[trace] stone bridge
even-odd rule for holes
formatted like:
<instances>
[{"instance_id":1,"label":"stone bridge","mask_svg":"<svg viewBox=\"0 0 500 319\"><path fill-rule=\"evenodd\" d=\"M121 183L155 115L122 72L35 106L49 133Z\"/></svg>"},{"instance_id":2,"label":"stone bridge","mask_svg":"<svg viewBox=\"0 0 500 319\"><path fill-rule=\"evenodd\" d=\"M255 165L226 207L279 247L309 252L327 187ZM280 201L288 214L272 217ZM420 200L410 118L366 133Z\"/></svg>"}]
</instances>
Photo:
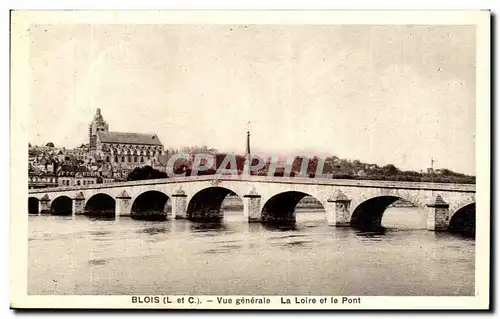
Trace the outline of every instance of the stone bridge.
<instances>
[{"instance_id":1,"label":"stone bridge","mask_svg":"<svg viewBox=\"0 0 500 319\"><path fill-rule=\"evenodd\" d=\"M251 222L295 222L295 207L302 198L308 195L315 198L323 205L329 225L340 226L351 226L361 229L371 229L380 227L383 214L387 207L400 198L409 201L420 209L427 217L427 229L438 231L463 227L464 223L475 224L475 185L465 184L360 180L292 178L252 176L199 176L191 177L149 180L70 187L63 187L29 190L28 208L30 214L66 214L109 215L116 218L143 213L147 213L166 216L167 210L171 210L171 218L184 218L192 220L215 220L223 218L222 200L230 194L239 196L243 202L244 216Z\"/></svg>"}]
</instances>

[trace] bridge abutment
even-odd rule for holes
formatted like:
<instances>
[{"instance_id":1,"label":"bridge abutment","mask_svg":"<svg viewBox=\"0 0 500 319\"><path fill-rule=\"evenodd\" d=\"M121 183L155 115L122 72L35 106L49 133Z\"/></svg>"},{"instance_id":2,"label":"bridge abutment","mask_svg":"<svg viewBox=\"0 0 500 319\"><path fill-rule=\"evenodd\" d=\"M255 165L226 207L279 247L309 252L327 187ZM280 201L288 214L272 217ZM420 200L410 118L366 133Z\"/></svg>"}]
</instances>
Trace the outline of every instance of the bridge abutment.
<instances>
[{"instance_id":1,"label":"bridge abutment","mask_svg":"<svg viewBox=\"0 0 500 319\"><path fill-rule=\"evenodd\" d=\"M255 188L253 188L249 193L243 196L244 214L245 218L250 222L260 222L261 220L261 195L257 194L255 190Z\"/></svg>"},{"instance_id":2,"label":"bridge abutment","mask_svg":"<svg viewBox=\"0 0 500 319\"><path fill-rule=\"evenodd\" d=\"M120 195L116 197L115 215L115 219L117 219L124 216L130 216L131 212L131 207L132 203L131 201L131 197L125 190L120 193Z\"/></svg>"},{"instance_id":3,"label":"bridge abutment","mask_svg":"<svg viewBox=\"0 0 500 319\"><path fill-rule=\"evenodd\" d=\"M187 217L187 196L184 191L180 188L172 195L172 207L171 205L172 213L172 219L186 219Z\"/></svg>"},{"instance_id":4,"label":"bridge abutment","mask_svg":"<svg viewBox=\"0 0 500 319\"><path fill-rule=\"evenodd\" d=\"M82 215L84 214L85 202L85 198L82 192L79 192L73 199L72 215L74 216L77 215Z\"/></svg>"},{"instance_id":5,"label":"bridge abutment","mask_svg":"<svg viewBox=\"0 0 500 319\"><path fill-rule=\"evenodd\" d=\"M427 229L431 231L446 231L448 228L449 208L449 204L444 201L440 195L436 195L435 199L426 205L427 217Z\"/></svg>"},{"instance_id":6,"label":"bridge abutment","mask_svg":"<svg viewBox=\"0 0 500 319\"><path fill-rule=\"evenodd\" d=\"M48 195L46 194L40 199L39 214L39 215L44 214L50 214L51 208L51 201Z\"/></svg>"},{"instance_id":7,"label":"bridge abutment","mask_svg":"<svg viewBox=\"0 0 500 319\"><path fill-rule=\"evenodd\" d=\"M337 190L332 197L327 200L327 204L325 208L326 209L328 226L329 225L340 227L345 227L350 226L350 206L351 200L344 194L339 190Z\"/></svg>"}]
</instances>

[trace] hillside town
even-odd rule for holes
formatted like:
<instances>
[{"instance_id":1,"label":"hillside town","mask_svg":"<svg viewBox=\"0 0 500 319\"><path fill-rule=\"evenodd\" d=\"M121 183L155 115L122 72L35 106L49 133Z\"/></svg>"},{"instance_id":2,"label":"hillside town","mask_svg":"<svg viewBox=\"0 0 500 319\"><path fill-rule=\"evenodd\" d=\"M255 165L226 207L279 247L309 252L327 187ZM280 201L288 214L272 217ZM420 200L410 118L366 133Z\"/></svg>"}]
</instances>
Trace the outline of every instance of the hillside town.
<instances>
[{"instance_id":1,"label":"hillside town","mask_svg":"<svg viewBox=\"0 0 500 319\"><path fill-rule=\"evenodd\" d=\"M164 171L167 159L163 145L156 134L151 134L109 131L109 126L101 114L101 110L97 109L94 117L89 126L89 141L73 149L68 149L64 147L57 147L51 142L41 146L35 146L29 145L29 163L28 169L30 189L34 188L87 185L92 184L107 183L126 180L129 173L135 168L145 166L150 166L155 169Z\"/></svg>"}]
</instances>

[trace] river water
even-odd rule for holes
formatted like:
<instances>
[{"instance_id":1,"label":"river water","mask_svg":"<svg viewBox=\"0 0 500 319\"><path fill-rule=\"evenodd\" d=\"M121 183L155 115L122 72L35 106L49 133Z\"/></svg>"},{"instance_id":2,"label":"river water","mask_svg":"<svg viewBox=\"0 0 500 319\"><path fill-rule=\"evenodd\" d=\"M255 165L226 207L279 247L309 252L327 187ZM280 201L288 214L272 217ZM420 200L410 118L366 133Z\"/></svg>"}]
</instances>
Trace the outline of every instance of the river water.
<instances>
[{"instance_id":1,"label":"river water","mask_svg":"<svg viewBox=\"0 0 500 319\"><path fill-rule=\"evenodd\" d=\"M324 211L298 211L296 229L267 228L260 224L246 222L241 212L226 212L223 223L214 225L193 223L185 220L151 221L139 221L128 218L116 220L99 220L86 217L29 216L29 251L28 294L80 295L84 294L127 295L135 294L150 295L210 294L223 295L448 295L474 295L475 240L450 234L425 231L425 218L415 208L390 208L385 212L382 224L389 229L383 234L363 234L352 229L327 226Z\"/></svg>"}]
</instances>

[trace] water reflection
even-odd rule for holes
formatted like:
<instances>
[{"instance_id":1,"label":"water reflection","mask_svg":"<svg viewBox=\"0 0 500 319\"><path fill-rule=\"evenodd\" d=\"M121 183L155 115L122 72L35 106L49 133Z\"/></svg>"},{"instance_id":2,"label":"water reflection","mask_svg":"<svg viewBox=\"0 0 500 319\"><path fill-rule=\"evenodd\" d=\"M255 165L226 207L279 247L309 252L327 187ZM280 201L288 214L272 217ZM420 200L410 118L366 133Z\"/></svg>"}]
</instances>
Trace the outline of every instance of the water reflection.
<instances>
[{"instance_id":1,"label":"water reflection","mask_svg":"<svg viewBox=\"0 0 500 319\"><path fill-rule=\"evenodd\" d=\"M93 259L88 261L88 264L95 265L102 265L106 264L106 260L102 259Z\"/></svg>"},{"instance_id":2,"label":"water reflection","mask_svg":"<svg viewBox=\"0 0 500 319\"><path fill-rule=\"evenodd\" d=\"M70 215L53 215L56 220L66 221L67 220L71 220L74 218Z\"/></svg>"},{"instance_id":3,"label":"water reflection","mask_svg":"<svg viewBox=\"0 0 500 319\"><path fill-rule=\"evenodd\" d=\"M111 232L109 231L97 230L99 231L89 231L89 234L96 236L106 236L111 234Z\"/></svg>"},{"instance_id":4,"label":"water reflection","mask_svg":"<svg viewBox=\"0 0 500 319\"><path fill-rule=\"evenodd\" d=\"M219 247L229 249L231 250L238 249L242 248L242 245L222 245Z\"/></svg>"},{"instance_id":5,"label":"water reflection","mask_svg":"<svg viewBox=\"0 0 500 319\"><path fill-rule=\"evenodd\" d=\"M284 235L280 238L299 238L306 237L309 235L301 234L287 234L289 235Z\"/></svg>"},{"instance_id":6,"label":"water reflection","mask_svg":"<svg viewBox=\"0 0 500 319\"><path fill-rule=\"evenodd\" d=\"M294 222L273 222L269 221L269 222L262 223L262 227L267 230L290 231L294 231L297 230L297 224Z\"/></svg>"},{"instance_id":7,"label":"water reflection","mask_svg":"<svg viewBox=\"0 0 500 319\"><path fill-rule=\"evenodd\" d=\"M61 294L159 294L168 291L174 294L207 294L218 295L237 294L254 295L299 294L350 295L474 295L475 241L446 233L431 232L405 225L400 217L394 216L398 223L392 224L382 232L360 232L348 227L336 227L328 226L323 214L299 213L295 224L248 223L241 212L218 223L198 223L185 220L140 221L129 218L121 218L115 221L91 219L79 216L71 220L53 216L35 216L29 220L29 238L28 293L48 295Z\"/></svg>"},{"instance_id":8,"label":"water reflection","mask_svg":"<svg viewBox=\"0 0 500 319\"><path fill-rule=\"evenodd\" d=\"M379 229L375 231L366 231L358 230L354 233L359 237L370 238L377 238L383 236L387 234L387 229L385 228L381 229Z\"/></svg>"},{"instance_id":9,"label":"water reflection","mask_svg":"<svg viewBox=\"0 0 500 319\"><path fill-rule=\"evenodd\" d=\"M189 223L188 221L182 220L171 220L170 223L171 227L171 231L174 233L180 233L187 232L190 230Z\"/></svg>"},{"instance_id":10,"label":"water reflection","mask_svg":"<svg viewBox=\"0 0 500 319\"><path fill-rule=\"evenodd\" d=\"M107 215L89 215L88 218L89 220L94 221L115 221L115 216Z\"/></svg>"},{"instance_id":11,"label":"water reflection","mask_svg":"<svg viewBox=\"0 0 500 319\"><path fill-rule=\"evenodd\" d=\"M131 218L135 220L142 221L165 221L167 220L167 216L166 214L158 213L148 213L150 214L142 213L133 213L132 215L131 213Z\"/></svg>"},{"instance_id":12,"label":"water reflection","mask_svg":"<svg viewBox=\"0 0 500 319\"><path fill-rule=\"evenodd\" d=\"M253 233L258 233L262 231L263 229L263 227L261 223L256 223L252 222L247 224L247 228L248 232Z\"/></svg>"},{"instance_id":13,"label":"water reflection","mask_svg":"<svg viewBox=\"0 0 500 319\"><path fill-rule=\"evenodd\" d=\"M190 225L190 230L194 232L202 232L215 231L213 230L220 231L224 231L228 229L227 225L223 222L212 222L206 223L196 222L192 222Z\"/></svg>"},{"instance_id":14,"label":"water reflection","mask_svg":"<svg viewBox=\"0 0 500 319\"><path fill-rule=\"evenodd\" d=\"M138 231L140 233L146 233L144 234L152 235L163 234L171 231L171 224L169 223L164 223L160 224L157 224L143 228Z\"/></svg>"},{"instance_id":15,"label":"water reflection","mask_svg":"<svg viewBox=\"0 0 500 319\"><path fill-rule=\"evenodd\" d=\"M96 231L89 231L89 233L92 237L91 236L92 241L100 242L104 242L113 240L112 232L110 231L105 231L100 230Z\"/></svg>"},{"instance_id":16,"label":"water reflection","mask_svg":"<svg viewBox=\"0 0 500 319\"><path fill-rule=\"evenodd\" d=\"M312 241L300 240L296 240L298 241L294 241L283 244L280 246L291 247L301 247L306 246L311 243L312 243Z\"/></svg>"},{"instance_id":17,"label":"water reflection","mask_svg":"<svg viewBox=\"0 0 500 319\"><path fill-rule=\"evenodd\" d=\"M231 253L231 249L223 248L218 248L216 249L208 249L203 252L206 254L216 254L227 253Z\"/></svg>"}]
</instances>

